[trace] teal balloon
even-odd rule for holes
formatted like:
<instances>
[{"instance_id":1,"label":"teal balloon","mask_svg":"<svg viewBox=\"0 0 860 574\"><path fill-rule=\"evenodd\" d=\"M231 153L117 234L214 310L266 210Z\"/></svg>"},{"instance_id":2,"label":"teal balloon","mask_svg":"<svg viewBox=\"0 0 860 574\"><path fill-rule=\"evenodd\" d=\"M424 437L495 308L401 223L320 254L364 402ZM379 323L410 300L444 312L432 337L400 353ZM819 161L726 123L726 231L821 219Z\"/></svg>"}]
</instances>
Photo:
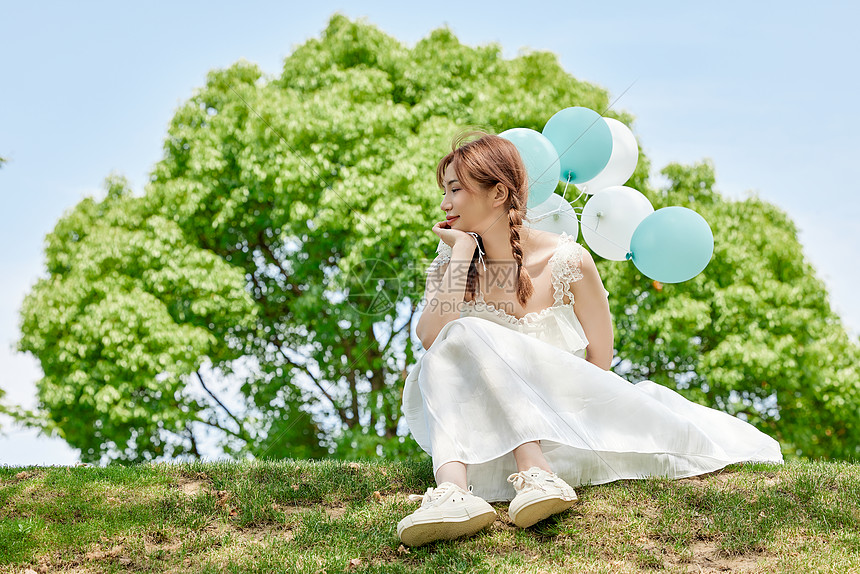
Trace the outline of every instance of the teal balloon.
<instances>
[{"instance_id":1,"label":"teal balloon","mask_svg":"<svg viewBox=\"0 0 860 574\"><path fill-rule=\"evenodd\" d=\"M515 145L525 165L528 178L528 197L527 208L533 208L541 204L549 198L557 187L560 176L560 164L558 155L552 143L541 133L528 128L513 128L500 133L499 136L509 140Z\"/></svg>"},{"instance_id":2,"label":"teal balloon","mask_svg":"<svg viewBox=\"0 0 860 574\"><path fill-rule=\"evenodd\" d=\"M697 212L684 207L672 206L660 209L647 216L636 228L632 237L628 257L643 274L652 279L665 283L679 283L693 278L706 268L713 254L714 244L713 236L710 226Z\"/></svg>"},{"instance_id":3,"label":"teal balloon","mask_svg":"<svg viewBox=\"0 0 860 574\"><path fill-rule=\"evenodd\" d=\"M582 183L595 177L607 166L611 155L613 143L611 131L605 120L596 112L591 109L577 106L565 108L552 116L545 125L542 133L554 146L558 154L561 165L560 180L565 182L569 179L570 183Z\"/></svg>"}]
</instances>

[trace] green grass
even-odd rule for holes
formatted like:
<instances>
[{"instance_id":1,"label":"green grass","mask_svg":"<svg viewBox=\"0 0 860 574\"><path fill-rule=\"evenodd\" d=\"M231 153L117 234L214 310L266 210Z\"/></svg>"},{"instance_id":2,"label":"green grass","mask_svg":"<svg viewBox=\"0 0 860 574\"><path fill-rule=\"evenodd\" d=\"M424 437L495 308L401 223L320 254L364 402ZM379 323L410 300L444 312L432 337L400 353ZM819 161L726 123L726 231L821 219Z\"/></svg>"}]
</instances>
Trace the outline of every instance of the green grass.
<instances>
[{"instance_id":1,"label":"green grass","mask_svg":"<svg viewBox=\"0 0 860 574\"><path fill-rule=\"evenodd\" d=\"M422 492L434 482L430 463L315 461L262 461L243 463L202 463L99 467L0 467L0 572L183 572L386 572L688 572L860 572L860 464L792 462L783 466L737 465L706 476L681 480L648 479L577 488L581 500L574 508L525 530L514 527L507 517L507 504L494 504L500 517L490 528L473 537L406 549L396 536L396 522L418 506L405 495Z\"/></svg>"}]
</instances>

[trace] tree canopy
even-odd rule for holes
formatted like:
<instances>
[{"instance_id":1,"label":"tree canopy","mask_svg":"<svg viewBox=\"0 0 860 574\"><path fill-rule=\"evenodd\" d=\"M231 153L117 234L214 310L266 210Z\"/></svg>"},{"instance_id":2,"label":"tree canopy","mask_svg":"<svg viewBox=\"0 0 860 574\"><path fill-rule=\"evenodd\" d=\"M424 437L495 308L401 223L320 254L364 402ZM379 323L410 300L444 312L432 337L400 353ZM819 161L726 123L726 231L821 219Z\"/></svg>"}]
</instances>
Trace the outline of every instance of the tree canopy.
<instances>
[{"instance_id":1,"label":"tree canopy","mask_svg":"<svg viewBox=\"0 0 860 574\"><path fill-rule=\"evenodd\" d=\"M140 460L184 454L194 456L208 428L229 454L258 457L415 456L419 452L400 419L402 382L421 349L411 335L423 295L424 271L439 240L429 229L440 213L434 166L466 125L498 133L513 126L541 130L547 119L564 106L582 105L631 124L632 116L610 109L606 90L571 77L552 53L533 51L505 60L498 44L464 47L447 28L437 29L410 49L374 27L337 14L319 39L311 39L286 58L280 76L269 78L245 60L209 73L206 84L176 111L168 129L163 153L142 196L134 196L121 176L108 177L104 200L86 199L64 216L46 240L47 278L39 281L24 301L21 349L38 357L45 375L37 384L40 408L84 460ZM706 404L743 416L781 440L789 451L808 456L856 457L858 388L857 350L829 308L825 290L804 258L793 225L780 210L756 198L730 202L716 193L711 165L667 166L668 189L651 190L648 180L650 165L643 153L630 185L648 195L655 207L683 204L700 212L715 230L715 258L703 274L685 284L660 286L641 276L631 264L600 261L600 268L612 297L619 371L632 380L649 377Z\"/></svg>"}]
</instances>

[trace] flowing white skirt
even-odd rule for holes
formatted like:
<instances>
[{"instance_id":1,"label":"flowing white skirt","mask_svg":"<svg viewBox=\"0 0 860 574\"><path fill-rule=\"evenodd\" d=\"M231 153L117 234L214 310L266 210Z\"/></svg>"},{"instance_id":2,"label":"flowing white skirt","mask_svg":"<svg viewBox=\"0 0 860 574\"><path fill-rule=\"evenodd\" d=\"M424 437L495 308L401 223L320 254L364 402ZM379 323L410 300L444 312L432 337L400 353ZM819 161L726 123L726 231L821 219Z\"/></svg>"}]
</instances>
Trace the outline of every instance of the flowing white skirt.
<instances>
[{"instance_id":1,"label":"flowing white skirt","mask_svg":"<svg viewBox=\"0 0 860 574\"><path fill-rule=\"evenodd\" d=\"M728 414L693 403L672 390L647 380L635 385L547 342L477 317L463 317L444 326L437 339L406 378L402 409L414 439L432 457L434 474L446 462L457 461L467 464L467 479L475 494L489 501L510 501L516 493L505 478L518 470L512 450L525 442L538 440L553 471L573 486L652 476L681 478L710 472L739 461L783 462L778 442L747 423Z\"/></svg>"}]
</instances>

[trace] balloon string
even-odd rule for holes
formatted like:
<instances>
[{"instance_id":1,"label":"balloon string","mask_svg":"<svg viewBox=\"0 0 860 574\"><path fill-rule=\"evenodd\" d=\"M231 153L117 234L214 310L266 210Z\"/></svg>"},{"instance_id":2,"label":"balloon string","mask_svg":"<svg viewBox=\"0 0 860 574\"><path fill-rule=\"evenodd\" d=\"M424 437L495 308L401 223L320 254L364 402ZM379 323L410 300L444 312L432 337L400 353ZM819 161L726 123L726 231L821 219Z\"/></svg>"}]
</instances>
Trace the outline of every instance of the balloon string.
<instances>
[{"instance_id":1,"label":"balloon string","mask_svg":"<svg viewBox=\"0 0 860 574\"><path fill-rule=\"evenodd\" d=\"M580 227L584 226L582 222L582 214L576 215L576 209L584 210L584 207L580 208L574 207L572 213L567 211L563 212L559 208L536 217L531 216L528 218L531 223L536 223L552 215L558 214L559 215L569 217L573 217L577 222ZM627 259L630 259L630 250L629 246L624 246L619 244L607 237L597 231L597 226L592 227L588 224L587 228L596 235L619 249L624 250L627 255ZM598 216L589 216L593 218Z\"/></svg>"},{"instance_id":2,"label":"balloon string","mask_svg":"<svg viewBox=\"0 0 860 574\"><path fill-rule=\"evenodd\" d=\"M559 214L563 214L560 207L535 217L529 216L526 218L531 222L536 222L541 220L551 215ZM566 200L566 193L568 186L570 182L570 174L568 174L567 180L563 191L561 197ZM569 203L571 204L576 202L585 194L582 191L579 196L575 199ZM574 207L573 210L578 209Z\"/></svg>"},{"instance_id":3,"label":"balloon string","mask_svg":"<svg viewBox=\"0 0 860 574\"><path fill-rule=\"evenodd\" d=\"M571 175L572 174L568 173L567 182L566 180L564 189L562 193L562 198L566 200L566 193L568 186L570 182ZM581 192L579 196L570 202L568 203L574 203L578 201L584 194L586 192Z\"/></svg>"},{"instance_id":4,"label":"balloon string","mask_svg":"<svg viewBox=\"0 0 860 574\"><path fill-rule=\"evenodd\" d=\"M562 193L562 198L566 200L566 194L570 180L571 175L569 172L565 184L565 186Z\"/></svg>"}]
</instances>

